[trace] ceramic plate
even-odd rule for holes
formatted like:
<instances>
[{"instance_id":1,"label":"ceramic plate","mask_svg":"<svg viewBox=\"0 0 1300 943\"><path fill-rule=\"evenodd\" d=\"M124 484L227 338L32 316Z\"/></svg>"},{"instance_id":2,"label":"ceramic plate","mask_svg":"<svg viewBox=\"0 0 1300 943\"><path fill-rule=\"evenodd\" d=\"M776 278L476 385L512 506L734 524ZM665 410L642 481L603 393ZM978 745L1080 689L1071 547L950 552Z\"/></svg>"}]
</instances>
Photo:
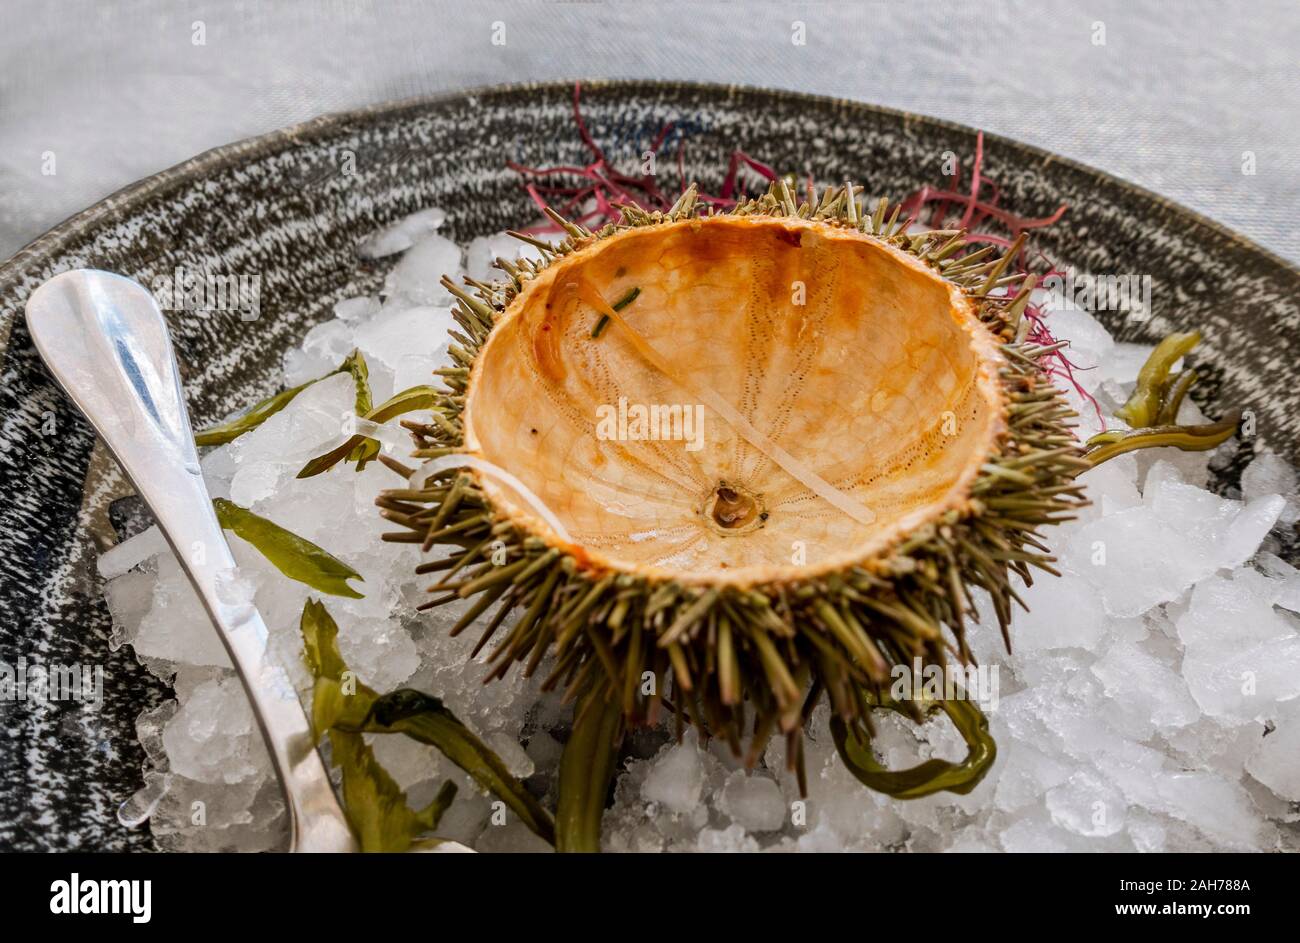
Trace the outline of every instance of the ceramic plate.
<instances>
[{"instance_id":1,"label":"ceramic plate","mask_svg":"<svg viewBox=\"0 0 1300 943\"><path fill-rule=\"evenodd\" d=\"M0 701L0 848L12 850L136 850L152 848L149 832L119 826L116 810L139 786L144 754L134 735L135 716L169 696L166 687L139 666L128 648L111 652L111 623L94 565L97 553L137 527L123 481L84 423L46 376L21 320L26 297L45 279L68 268L95 266L149 283L179 267L260 277L260 316L174 314L171 325L196 426L205 425L272 392L281 357L342 298L376 292L394 258L365 264L355 252L359 239L410 212L436 204L449 212L443 233L462 243L531 220L534 211L506 159L537 165L577 161L584 155L571 120L572 85L546 84L470 91L335 115L209 152L125 189L51 230L0 268L0 662L104 666L102 710ZM1044 232L1037 244L1061 266L1092 273L1152 275L1150 319L1100 315L1121 339L1151 341L1171 330L1197 326L1206 334L1196 359L1210 376L1193 395L1217 411L1234 404L1255 412L1259 440L1300 463L1300 271L1272 254L1194 213L1098 171L1006 139L985 137L985 172L1002 185L1003 204L1025 215L1042 215L1069 203L1066 221ZM633 158L665 120L675 120L685 137L686 174L716 192L733 147L825 184L856 180L872 194L901 196L940 178L943 153L972 154L974 130L861 103L748 88L618 81L585 86L583 114L612 157Z\"/></svg>"}]
</instances>

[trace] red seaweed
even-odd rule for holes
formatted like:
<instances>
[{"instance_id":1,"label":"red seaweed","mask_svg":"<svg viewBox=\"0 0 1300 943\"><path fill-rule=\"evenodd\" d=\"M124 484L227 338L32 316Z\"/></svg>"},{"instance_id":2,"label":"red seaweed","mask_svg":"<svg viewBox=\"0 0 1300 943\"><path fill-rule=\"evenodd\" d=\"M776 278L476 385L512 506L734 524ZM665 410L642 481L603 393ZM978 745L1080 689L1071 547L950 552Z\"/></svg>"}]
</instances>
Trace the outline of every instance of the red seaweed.
<instances>
[{"instance_id":1,"label":"red seaweed","mask_svg":"<svg viewBox=\"0 0 1300 943\"><path fill-rule=\"evenodd\" d=\"M621 206L630 205L646 211L668 211L686 186L685 163L685 137L678 137L676 160L680 187L675 193L667 194L661 189L656 175L651 173L625 174L615 166L592 136L581 111L581 83L574 83L573 114L579 137L593 159L588 164L532 167L509 161L506 166L522 174L529 197L541 208L551 206L561 214L589 228L597 228L618 220ZM701 202L722 209L735 206L742 191L739 187L739 173L742 166L770 183L778 177L774 169L736 148L732 153L720 193L716 195L701 192L697 197ZM650 152L658 154L676 126L671 121L661 126L651 143ZM532 234L558 232L560 228L548 222L524 231Z\"/></svg>"},{"instance_id":2,"label":"red seaweed","mask_svg":"<svg viewBox=\"0 0 1300 943\"><path fill-rule=\"evenodd\" d=\"M592 135L581 112L581 82L577 82L573 94L573 117L580 139L592 158L587 164L532 167L509 161L507 166L521 174L528 195L541 211L550 206L562 215L594 230L619 219L621 206L630 205L646 211L667 211L686 187L685 136L678 136L676 155L678 191L665 194L654 173L625 174L614 165ZM900 216L913 224L929 211L926 225L934 229L952 228L966 230L972 248L990 244L1010 249L1021 234L1053 225L1068 211L1065 203L1049 216L1037 218L1018 215L999 205L1001 188L984 174L984 134L978 131L968 187L963 191L961 164L956 167L947 186L939 190L926 184L899 203ZM730 208L746 196L739 176L742 167L769 183L779 178L774 168L737 148L732 151L720 191L716 195L700 192L698 200L717 209ZM1074 371L1082 369L1058 349L1044 357L1044 367L1049 374L1071 384L1102 418L1099 403L1075 380ZM1029 323L1028 340L1047 347L1057 343L1040 305L1030 303L1023 314ZM652 140L650 151L656 155L672 134L676 123L669 121L662 125ZM1029 274L1031 263L1026 242L1012 263L1017 273ZM1040 278L1060 273L1040 251L1035 262ZM548 221L523 231L532 234L555 233L561 229ZM815 189L811 176L807 179L808 200L814 203Z\"/></svg>"},{"instance_id":3,"label":"red seaweed","mask_svg":"<svg viewBox=\"0 0 1300 943\"><path fill-rule=\"evenodd\" d=\"M962 167L958 164L946 189L936 189L927 185L907 196L900 204L900 215L914 221L921 218L928 207L930 212L927 224L930 228L955 228L968 230L968 242L974 247L990 244L1009 249L1022 233L1047 227L1059 221L1069 208L1064 203L1049 216L1036 218L1018 215L999 205L1001 193L999 186L983 174L984 134L977 132L969 189L962 193ZM1092 407L1104 425L1101 408L1094 397L1082 388L1074 374L1076 370L1087 369L1072 362L1062 349L1044 356L1044 368L1049 374L1069 383ZM1030 303L1023 316L1029 321L1028 341L1049 347L1057 342L1049 327L1042 306ZM1012 264L1016 273L1029 274L1032 266L1026 241ZM1039 251L1036 258L1046 265L1038 271L1040 285L1044 277L1063 274Z\"/></svg>"}]
</instances>

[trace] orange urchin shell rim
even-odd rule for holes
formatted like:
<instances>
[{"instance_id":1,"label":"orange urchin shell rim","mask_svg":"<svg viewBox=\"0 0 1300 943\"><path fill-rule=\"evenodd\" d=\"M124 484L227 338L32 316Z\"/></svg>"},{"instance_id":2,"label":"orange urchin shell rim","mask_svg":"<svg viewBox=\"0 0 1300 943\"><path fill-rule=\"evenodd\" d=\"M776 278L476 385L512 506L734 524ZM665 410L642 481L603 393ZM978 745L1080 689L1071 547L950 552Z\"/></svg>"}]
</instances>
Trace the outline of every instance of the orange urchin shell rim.
<instances>
[{"instance_id":1,"label":"orange urchin shell rim","mask_svg":"<svg viewBox=\"0 0 1300 943\"><path fill-rule=\"evenodd\" d=\"M874 572L888 572L895 548L926 526L972 517L971 490L982 474L980 465L971 463L943 498L900 519L863 544L809 565L749 566L698 574L657 566L630 567L604 553L562 540L544 521L512 498L510 491L473 468L468 471L488 501L497 521L506 521L571 558L580 569L595 577L610 573L624 574L655 584L670 581L680 585L729 587L788 586L854 567ZM826 238L862 241L942 286L949 292L950 310L966 334L979 362L977 384L992 414L983 448L976 451L987 460L998 456L1008 436L1006 417L1008 396L998 372L1007 363L999 342L977 315L971 294L913 255L861 230L821 220L765 215L739 216L725 214L702 217L687 217L655 224L659 226L757 225L816 230ZM499 316L471 366L462 414L464 453L482 457L472 421L475 393L484 363L503 333L496 329L518 317L531 293L552 282L574 262L595 256L620 239L643 232L645 227L629 227L605 236L593 236L582 246L556 259L523 286Z\"/></svg>"}]
</instances>

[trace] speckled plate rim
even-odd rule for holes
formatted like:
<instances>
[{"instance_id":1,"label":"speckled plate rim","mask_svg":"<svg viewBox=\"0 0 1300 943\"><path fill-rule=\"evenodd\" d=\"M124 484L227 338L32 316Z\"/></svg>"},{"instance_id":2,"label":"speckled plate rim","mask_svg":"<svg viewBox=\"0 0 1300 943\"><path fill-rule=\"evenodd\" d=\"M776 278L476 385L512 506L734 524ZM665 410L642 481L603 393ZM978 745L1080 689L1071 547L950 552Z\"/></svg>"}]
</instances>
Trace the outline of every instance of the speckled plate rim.
<instances>
[{"instance_id":1,"label":"speckled plate rim","mask_svg":"<svg viewBox=\"0 0 1300 943\"><path fill-rule=\"evenodd\" d=\"M329 114L293 126L208 150L181 163L129 185L62 222L25 246L0 266L0 290L8 291L4 307L20 318L23 303L42 278L69 265L61 259L76 255L80 245L163 203L214 176L238 172L242 166L280 155L292 157L299 146L305 150L351 133L364 133L481 99L485 106L510 97L564 99L572 94L573 82L553 82L509 84L459 90ZM1110 210L1119 210L1123 217L1156 217L1163 232L1176 231L1203 250L1199 262L1237 259L1254 276L1263 275L1290 299L1300 296L1300 268L1223 225L1156 194L1107 173L1010 138L986 134L986 143L1003 152L1001 156L1030 170L1052 169L1062 185L1075 191L1074 204L1091 189L1110 195ZM723 105L757 95L779 104L842 116L845 123L889 124L907 136L934 133L959 137L969 145L976 131L966 125L841 98L726 84L643 80L616 80L585 83L583 88L595 94L641 98L686 96ZM14 317L0 320L0 349L10 348ZM67 836L80 834L78 824L64 821L58 847L77 847ZM46 842L30 839L30 847L49 848ZM48 813L51 792L41 785ZM112 839L101 827L97 839ZM75 491L67 491L67 500L76 501ZM80 789L95 785L77 780ZM27 601L27 612L38 610ZM184 249L183 237L175 245Z\"/></svg>"},{"instance_id":2,"label":"speckled plate rim","mask_svg":"<svg viewBox=\"0 0 1300 943\"><path fill-rule=\"evenodd\" d=\"M0 266L0 291L19 291L24 271L53 259L78 236L127 215L153 197L163 195L217 171L229 169L246 160L272 153L291 145L336 133L339 128L419 112L447 102L482 96L510 95L529 92L558 93L573 89L576 79L541 82L501 84L460 89L325 114L282 129L212 148L182 162L126 186L68 218L28 243ZM1134 183L1087 164L1011 138L985 132L985 139L1047 165L1057 164L1111 187L1117 187L1133 198L1177 215L1207 234L1257 256L1262 261L1300 277L1300 266L1211 218ZM598 92L659 86L665 89L731 96L740 91L764 93L787 101L800 101L901 119L905 127L915 123L974 136L976 127L867 102L782 89L706 82L620 79L614 80L582 80L584 89Z\"/></svg>"}]
</instances>

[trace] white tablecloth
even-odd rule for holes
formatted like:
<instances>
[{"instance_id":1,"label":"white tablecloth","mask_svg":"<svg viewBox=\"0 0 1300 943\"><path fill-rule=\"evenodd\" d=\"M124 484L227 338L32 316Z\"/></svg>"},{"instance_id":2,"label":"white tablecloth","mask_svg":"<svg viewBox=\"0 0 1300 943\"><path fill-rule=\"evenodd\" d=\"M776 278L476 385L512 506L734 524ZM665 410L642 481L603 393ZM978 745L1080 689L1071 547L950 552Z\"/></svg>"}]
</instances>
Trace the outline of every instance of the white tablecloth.
<instances>
[{"instance_id":1,"label":"white tablecloth","mask_svg":"<svg viewBox=\"0 0 1300 943\"><path fill-rule=\"evenodd\" d=\"M55 223L128 182L172 165L201 150L338 109L468 86L526 80L620 77L691 79L770 86L855 98L946 118L1024 140L1105 169L1195 208L1293 260L1300 261L1296 216L1300 208L1300 5L1294 0L1243 3L1052 0L1048 2L747 2L652 3L647 0L576 0L569 2L278 0L274 3L74 0L1 0L0 5L0 259ZM794 43L799 21L807 42Z\"/></svg>"}]
</instances>

